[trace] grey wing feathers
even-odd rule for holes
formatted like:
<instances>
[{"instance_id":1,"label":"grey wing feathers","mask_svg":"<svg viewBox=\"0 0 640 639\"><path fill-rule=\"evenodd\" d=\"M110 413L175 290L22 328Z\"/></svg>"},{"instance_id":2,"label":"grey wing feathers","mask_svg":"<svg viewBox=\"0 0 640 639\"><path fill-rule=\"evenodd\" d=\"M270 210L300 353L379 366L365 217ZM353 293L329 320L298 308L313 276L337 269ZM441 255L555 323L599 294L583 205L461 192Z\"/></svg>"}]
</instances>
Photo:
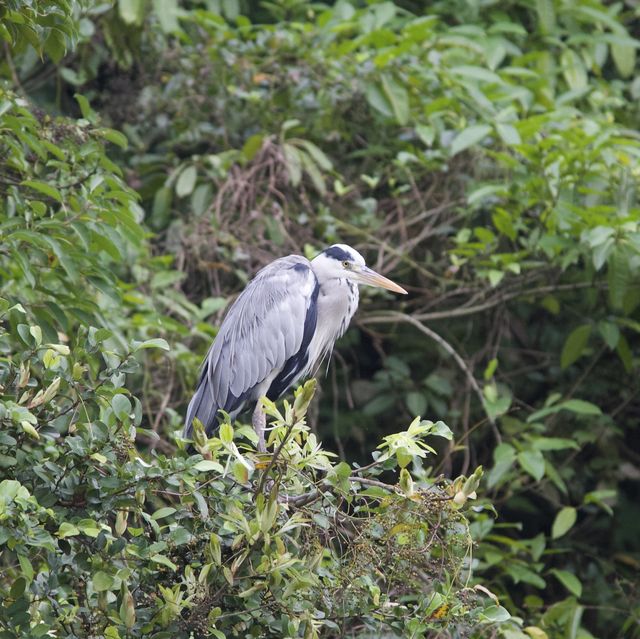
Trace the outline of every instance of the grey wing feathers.
<instances>
[{"instance_id":1,"label":"grey wing feathers","mask_svg":"<svg viewBox=\"0 0 640 639\"><path fill-rule=\"evenodd\" d=\"M217 412L220 408L230 413L238 412L246 400L257 399L252 392L266 380L281 370L287 360L296 354L302 345L305 322L317 281L307 259L293 255L276 260L262 269L239 296L227 314L205 360L198 387L187 411L185 436L190 436L192 419L198 416L209 433L217 426Z\"/></svg>"}]
</instances>

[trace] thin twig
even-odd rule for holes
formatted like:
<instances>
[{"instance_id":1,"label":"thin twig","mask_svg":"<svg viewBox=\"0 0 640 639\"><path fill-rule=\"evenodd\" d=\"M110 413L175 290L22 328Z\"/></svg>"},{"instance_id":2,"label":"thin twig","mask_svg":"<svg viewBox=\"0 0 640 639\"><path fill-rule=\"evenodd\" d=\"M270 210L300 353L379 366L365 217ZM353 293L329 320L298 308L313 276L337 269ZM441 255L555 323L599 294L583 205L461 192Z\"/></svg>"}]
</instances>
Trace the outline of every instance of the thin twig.
<instances>
[{"instance_id":1,"label":"thin twig","mask_svg":"<svg viewBox=\"0 0 640 639\"><path fill-rule=\"evenodd\" d=\"M512 293L506 293L500 294L484 303L474 306L458 308L428 313L416 313L411 316L416 321L431 321L465 316L483 312L510 300L522 297L537 296L548 293L587 288L594 288L607 289L607 283L580 282L573 284L544 286L526 290L519 290ZM359 324L395 323L398 319L394 311L369 315L359 319Z\"/></svg>"}]
</instances>

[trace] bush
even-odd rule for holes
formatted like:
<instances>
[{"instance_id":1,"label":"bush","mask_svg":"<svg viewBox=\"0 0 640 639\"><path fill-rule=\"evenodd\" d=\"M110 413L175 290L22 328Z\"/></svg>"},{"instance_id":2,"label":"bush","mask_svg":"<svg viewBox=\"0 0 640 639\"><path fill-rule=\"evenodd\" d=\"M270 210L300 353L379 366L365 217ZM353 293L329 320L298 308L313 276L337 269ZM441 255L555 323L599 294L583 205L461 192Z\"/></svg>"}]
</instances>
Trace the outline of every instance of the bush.
<instances>
[{"instance_id":1,"label":"bush","mask_svg":"<svg viewBox=\"0 0 640 639\"><path fill-rule=\"evenodd\" d=\"M468 627L509 617L494 602L466 585L472 542L463 508L479 484L481 468L471 477L445 483L421 471L418 484L405 468L414 459L427 458L435 451L422 441L428 435L452 438L445 424L415 420L406 432L387 437L367 469L334 462L307 428L304 418L316 384L309 381L283 413L270 403L272 456L255 453L255 435L250 428L223 423L218 436L206 441L201 430L196 437L199 455L155 455L147 462L136 452L135 439L143 416L140 401L124 390L125 375L136 370L141 350L164 345L157 340L134 344L123 354L106 348L104 328L77 335L73 346L41 342L42 328L22 323L24 309L4 307L16 330L0 336L4 347L13 339L25 341L24 348L5 360L2 381L5 391L15 391L15 401L4 400L1 409L0 461L5 478L0 482L0 544L3 563L1 621L2 637L41 637L47 635L124 637L233 636L313 637L386 632L388 636L405 636L447 626ZM401 468L399 484L380 481L396 468ZM105 367L94 366L102 357Z\"/></svg>"}]
</instances>

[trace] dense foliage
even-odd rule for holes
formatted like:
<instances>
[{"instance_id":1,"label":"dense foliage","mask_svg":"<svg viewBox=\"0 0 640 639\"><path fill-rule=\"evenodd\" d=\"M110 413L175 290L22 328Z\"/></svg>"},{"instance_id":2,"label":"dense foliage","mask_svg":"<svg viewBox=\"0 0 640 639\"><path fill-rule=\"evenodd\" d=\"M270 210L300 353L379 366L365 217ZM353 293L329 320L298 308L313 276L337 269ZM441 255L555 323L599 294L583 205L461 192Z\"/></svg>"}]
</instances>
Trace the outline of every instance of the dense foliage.
<instances>
[{"instance_id":1,"label":"dense foliage","mask_svg":"<svg viewBox=\"0 0 640 639\"><path fill-rule=\"evenodd\" d=\"M509 639L640 637L639 457L634 443L639 413L640 301L640 68L637 62L640 9L631 1L611 4L590 0L375 2L121 0L114 2L10 0L0 7L0 239L0 636L321 636L497 636ZM196 455L188 457L178 432L200 362L229 301L260 266L282 253L313 253L334 241L349 242L411 292L406 301L363 289L361 311L337 351L317 402L310 384L289 405L267 406L273 422L271 456L259 456L249 427L226 424L210 442L198 434Z\"/></svg>"}]
</instances>

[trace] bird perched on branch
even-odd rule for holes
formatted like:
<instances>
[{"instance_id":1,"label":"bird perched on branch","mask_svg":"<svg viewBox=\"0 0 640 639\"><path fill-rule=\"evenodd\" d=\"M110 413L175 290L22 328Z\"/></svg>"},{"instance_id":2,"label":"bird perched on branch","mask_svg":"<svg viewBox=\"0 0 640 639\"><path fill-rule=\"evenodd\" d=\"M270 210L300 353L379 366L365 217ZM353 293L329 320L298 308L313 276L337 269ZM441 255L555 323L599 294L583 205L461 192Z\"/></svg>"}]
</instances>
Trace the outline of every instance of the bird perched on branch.
<instances>
[{"instance_id":1,"label":"bird perched on branch","mask_svg":"<svg viewBox=\"0 0 640 639\"><path fill-rule=\"evenodd\" d=\"M407 294L403 288L367 267L364 259L355 249L343 244L336 244L327 248L311 261L301 256L292 255L278 259L261 269L249 283L230 308L204 361L197 389L188 407L184 435L191 438L193 418L199 418L209 435L218 427L220 408L235 419L249 403L257 402L252 421L259 439L258 450L265 451L264 433L266 417L258 400L264 395L274 401L296 384L315 373L323 360L330 355L337 339L344 334L357 308L359 299L358 283Z\"/></svg>"}]
</instances>

